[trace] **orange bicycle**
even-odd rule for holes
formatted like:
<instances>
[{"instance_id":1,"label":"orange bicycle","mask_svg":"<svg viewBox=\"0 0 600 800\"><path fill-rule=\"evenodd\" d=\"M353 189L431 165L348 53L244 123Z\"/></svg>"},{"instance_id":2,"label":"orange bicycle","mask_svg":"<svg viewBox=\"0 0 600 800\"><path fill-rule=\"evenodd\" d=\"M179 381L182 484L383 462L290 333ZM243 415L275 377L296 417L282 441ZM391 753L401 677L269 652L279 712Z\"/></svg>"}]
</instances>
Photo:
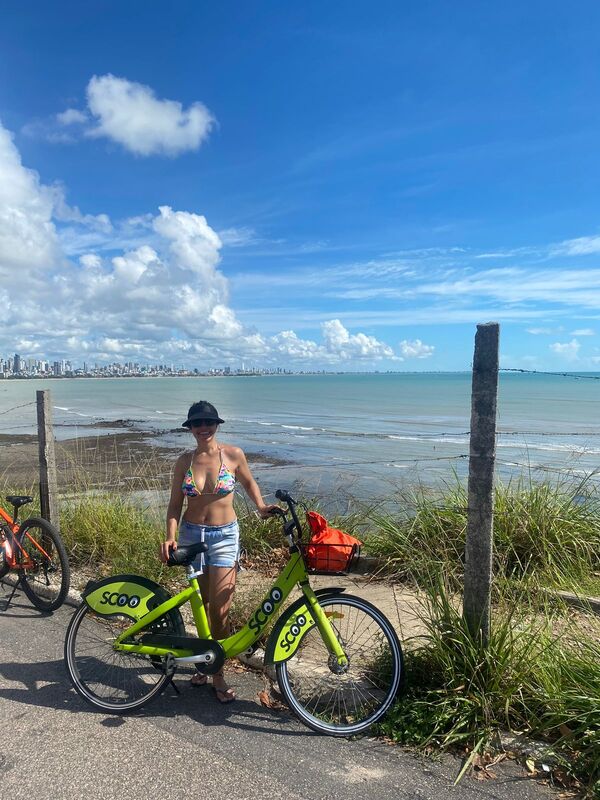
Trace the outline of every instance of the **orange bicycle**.
<instances>
[{"instance_id":1,"label":"orange bicycle","mask_svg":"<svg viewBox=\"0 0 600 800\"><path fill-rule=\"evenodd\" d=\"M33 501L31 496L11 495L6 498L14 507L12 517L0 506L0 580L8 573L14 570L19 576L5 605L7 608L19 584L33 605L41 611L52 612L62 605L68 592L70 581L70 571L67 553L58 531L45 518L31 517L18 524L17 520L19 508Z\"/></svg>"}]
</instances>

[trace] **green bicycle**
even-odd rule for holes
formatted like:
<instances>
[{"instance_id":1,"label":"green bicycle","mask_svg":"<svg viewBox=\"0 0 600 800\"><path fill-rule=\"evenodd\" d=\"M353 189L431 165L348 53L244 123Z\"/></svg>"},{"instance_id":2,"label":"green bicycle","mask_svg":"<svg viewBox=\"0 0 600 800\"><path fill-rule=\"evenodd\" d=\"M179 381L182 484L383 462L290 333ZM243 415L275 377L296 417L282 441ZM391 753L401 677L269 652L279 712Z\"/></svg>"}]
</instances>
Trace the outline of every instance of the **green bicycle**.
<instances>
[{"instance_id":1,"label":"green bicycle","mask_svg":"<svg viewBox=\"0 0 600 800\"><path fill-rule=\"evenodd\" d=\"M76 691L95 707L109 713L125 713L139 708L161 692L170 683L179 664L193 664L206 675L218 672L226 661L254 648L268 625L276 619L265 648L265 664L274 665L280 692L301 721L317 732L344 737L362 732L384 715L397 695L403 672L402 650L392 625L376 607L361 598L347 595L339 588L312 590L303 553L302 528L296 510L296 503L286 491L278 490L276 497L287 503L288 512L281 511L284 535L289 546L289 560L243 629L220 641L212 638L195 571L191 564L195 556L207 549L204 543L172 551L169 564L186 565L189 587L172 597L163 587L151 580L135 575L118 575L88 583L83 593L83 602L74 614L67 629L64 652L67 669ZM187 636L179 608L189 601L198 636ZM297 584L303 595L281 613L282 604Z\"/></svg>"}]
</instances>

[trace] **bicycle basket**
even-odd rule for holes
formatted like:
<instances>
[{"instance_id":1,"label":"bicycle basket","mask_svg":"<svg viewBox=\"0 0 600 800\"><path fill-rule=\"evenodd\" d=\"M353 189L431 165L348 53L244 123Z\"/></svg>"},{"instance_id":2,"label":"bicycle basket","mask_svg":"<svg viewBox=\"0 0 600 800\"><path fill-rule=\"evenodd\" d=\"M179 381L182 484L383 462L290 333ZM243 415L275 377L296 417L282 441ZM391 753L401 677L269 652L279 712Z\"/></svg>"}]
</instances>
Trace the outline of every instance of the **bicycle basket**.
<instances>
[{"instance_id":1,"label":"bicycle basket","mask_svg":"<svg viewBox=\"0 0 600 800\"><path fill-rule=\"evenodd\" d=\"M301 543L300 547L308 570L314 573L337 574L349 572L359 558L361 542L357 539L341 530L330 527L326 519L316 512L308 511L305 516L313 534L307 543Z\"/></svg>"}]
</instances>

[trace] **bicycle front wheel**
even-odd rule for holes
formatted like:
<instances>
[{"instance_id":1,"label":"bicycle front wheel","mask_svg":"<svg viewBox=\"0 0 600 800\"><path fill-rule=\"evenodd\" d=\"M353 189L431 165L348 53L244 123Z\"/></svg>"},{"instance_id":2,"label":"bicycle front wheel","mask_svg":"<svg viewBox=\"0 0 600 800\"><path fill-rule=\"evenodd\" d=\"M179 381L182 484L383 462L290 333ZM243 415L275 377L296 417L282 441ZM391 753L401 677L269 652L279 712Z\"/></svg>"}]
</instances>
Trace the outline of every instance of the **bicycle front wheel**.
<instances>
[{"instance_id":1,"label":"bicycle front wheel","mask_svg":"<svg viewBox=\"0 0 600 800\"><path fill-rule=\"evenodd\" d=\"M348 665L342 669L338 667L336 658L330 654L316 626L305 634L296 653L286 661L277 663L276 672L280 690L288 704L302 721L315 731L336 736L348 736L362 732L382 717L390 707L399 689L403 670L403 661L401 647L392 625L377 608L361 598L343 595L334 595L319 600L348 658Z\"/></svg>"},{"instance_id":2,"label":"bicycle front wheel","mask_svg":"<svg viewBox=\"0 0 600 800\"><path fill-rule=\"evenodd\" d=\"M156 696L165 688L171 678L165 670L164 659L114 650L114 640L134 622L130 618L119 614L109 617L98 615L84 603L75 611L67 630L64 652L68 673L76 691L87 701L99 709L112 713L124 713L139 708ZM141 633L155 632L185 635L185 629L179 609L173 609Z\"/></svg>"},{"instance_id":3,"label":"bicycle front wheel","mask_svg":"<svg viewBox=\"0 0 600 800\"><path fill-rule=\"evenodd\" d=\"M68 592L70 581L70 570L66 550L58 532L46 519L33 517L24 521L16 534L21 550L17 550L20 562L27 564L21 572L21 585L24 592L34 606L43 612L52 612L62 605Z\"/></svg>"}]
</instances>

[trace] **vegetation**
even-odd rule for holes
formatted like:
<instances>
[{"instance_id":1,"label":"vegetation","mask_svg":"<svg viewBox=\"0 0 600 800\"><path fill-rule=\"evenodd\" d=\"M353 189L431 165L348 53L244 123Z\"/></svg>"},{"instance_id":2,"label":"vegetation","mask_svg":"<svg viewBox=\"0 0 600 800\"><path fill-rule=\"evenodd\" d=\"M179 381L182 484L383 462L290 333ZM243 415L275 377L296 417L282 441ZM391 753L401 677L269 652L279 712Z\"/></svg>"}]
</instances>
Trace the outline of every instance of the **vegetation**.
<instances>
[{"instance_id":1,"label":"vegetation","mask_svg":"<svg viewBox=\"0 0 600 800\"><path fill-rule=\"evenodd\" d=\"M551 601L539 588L561 588L584 594L600 595L600 504L592 486L543 483L536 485L520 481L497 487L495 498L495 589L492 633L488 648L470 637L459 610L468 504L465 489L457 481L440 493L421 487L393 498L385 508L356 506L350 514L331 522L361 537L367 553L380 558L387 575L425 590L428 600L422 616L427 635L417 641L405 642L407 679L404 694L378 730L394 741L426 749L465 748L472 765L496 747L500 730L509 730L544 741L554 772L572 787L580 781L588 797L600 798L600 636L573 624L559 601ZM92 577L113 572L136 572L166 583L175 578L155 557L164 532L164 504L157 507L121 490L100 492L76 486L72 495L61 500L61 530L74 568ZM245 564L272 575L285 557L279 520L261 522L241 500L238 507ZM234 625L241 623L256 604L270 581L237 594L233 609ZM308 505L319 508L315 498ZM156 496L156 486L148 494Z\"/></svg>"},{"instance_id":2,"label":"vegetation","mask_svg":"<svg viewBox=\"0 0 600 800\"><path fill-rule=\"evenodd\" d=\"M461 746L470 754L468 763L486 764L493 760L489 753L498 754L500 731L507 730L546 741L544 756L552 773L563 786L582 788L585 796L600 799L600 642L572 628L567 633L557 634L552 626L552 610L533 616L522 611L527 605L496 606L490 640L487 647L472 638L460 613L447 590L440 582L428 591L427 608L422 618L428 633L419 644L406 652L406 690L379 729L382 734L397 742L431 750Z\"/></svg>"},{"instance_id":3,"label":"vegetation","mask_svg":"<svg viewBox=\"0 0 600 800\"><path fill-rule=\"evenodd\" d=\"M520 585L525 581L542 587L559 588L590 595L600 593L600 499L597 488L581 484L551 483L529 484L522 480L498 486L495 491L494 526L495 552L494 576L501 587L506 588L506 582ZM396 497L383 513L376 509L370 511L364 539L369 553L380 557L385 564L385 571L403 581L410 581L419 586L427 585L432 574L442 572L451 588L460 589L462 580L467 519L467 492L457 480L440 494L422 486Z\"/></svg>"}]
</instances>

